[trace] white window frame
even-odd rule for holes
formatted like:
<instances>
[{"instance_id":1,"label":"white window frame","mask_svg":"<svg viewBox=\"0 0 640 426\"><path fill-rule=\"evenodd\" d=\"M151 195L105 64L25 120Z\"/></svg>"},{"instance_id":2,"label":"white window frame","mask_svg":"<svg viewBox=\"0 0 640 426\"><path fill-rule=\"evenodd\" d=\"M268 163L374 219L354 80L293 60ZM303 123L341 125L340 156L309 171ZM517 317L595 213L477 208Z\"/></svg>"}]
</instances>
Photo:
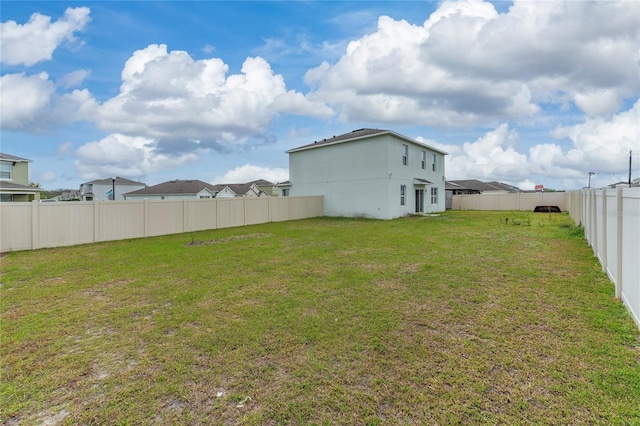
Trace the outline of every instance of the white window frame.
<instances>
[{"instance_id":1,"label":"white window frame","mask_svg":"<svg viewBox=\"0 0 640 426\"><path fill-rule=\"evenodd\" d=\"M13 180L13 164L9 162L3 162L0 162L0 179L5 180Z\"/></svg>"},{"instance_id":2,"label":"white window frame","mask_svg":"<svg viewBox=\"0 0 640 426\"><path fill-rule=\"evenodd\" d=\"M401 206L405 206L406 204L406 185L401 185L400 188L400 204Z\"/></svg>"},{"instance_id":3,"label":"white window frame","mask_svg":"<svg viewBox=\"0 0 640 426\"><path fill-rule=\"evenodd\" d=\"M438 188L436 187L432 187L430 192L431 194L431 204L438 204Z\"/></svg>"},{"instance_id":4,"label":"white window frame","mask_svg":"<svg viewBox=\"0 0 640 426\"><path fill-rule=\"evenodd\" d=\"M282 191L282 196L284 197L289 196L290 189L287 188L283 188Z\"/></svg>"},{"instance_id":5,"label":"white window frame","mask_svg":"<svg viewBox=\"0 0 640 426\"><path fill-rule=\"evenodd\" d=\"M422 150L421 153L421 168L426 170L426 160L427 156L426 155L426 151Z\"/></svg>"},{"instance_id":6,"label":"white window frame","mask_svg":"<svg viewBox=\"0 0 640 426\"><path fill-rule=\"evenodd\" d=\"M402 147L403 147L402 164L402 165L407 166L408 164L408 146L407 144L403 144Z\"/></svg>"},{"instance_id":7,"label":"white window frame","mask_svg":"<svg viewBox=\"0 0 640 426\"><path fill-rule=\"evenodd\" d=\"M436 166L437 162L437 158L436 154L432 154L432 171L434 171L435 172L437 168Z\"/></svg>"},{"instance_id":8,"label":"white window frame","mask_svg":"<svg viewBox=\"0 0 640 426\"><path fill-rule=\"evenodd\" d=\"M13 202L13 194L1 194L0 198L0 202Z\"/></svg>"}]
</instances>

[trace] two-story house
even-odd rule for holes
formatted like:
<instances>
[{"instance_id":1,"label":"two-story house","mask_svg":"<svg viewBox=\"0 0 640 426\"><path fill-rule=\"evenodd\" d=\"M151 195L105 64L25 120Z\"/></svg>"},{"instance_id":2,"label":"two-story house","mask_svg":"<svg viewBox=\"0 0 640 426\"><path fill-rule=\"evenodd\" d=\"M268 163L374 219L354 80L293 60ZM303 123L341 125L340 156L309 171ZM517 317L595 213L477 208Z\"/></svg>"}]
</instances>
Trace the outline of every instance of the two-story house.
<instances>
[{"instance_id":1,"label":"two-story house","mask_svg":"<svg viewBox=\"0 0 640 426\"><path fill-rule=\"evenodd\" d=\"M32 160L3 153L0 153L0 202L27 202L40 199L45 190L29 186L29 164Z\"/></svg>"},{"instance_id":2,"label":"two-story house","mask_svg":"<svg viewBox=\"0 0 640 426\"><path fill-rule=\"evenodd\" d=\"M120 177L112 177L114 178L98 179L87 182L81 184L79 189L81 201L95 201L118 200L124 200L124 194L133 191L139 190L145 188L147 184Z\"/></svg>"},{"instance_id":3,"label":"two-story house","mask_svg":"<svg viewBox=\"0 0 640 426\"><path fill-rule=\"evenodd\" d=\"M389 130L375 129L359 129L352 132L318 141L286 151L289 155L290 196L324 195L324 213L329 216L365 217L383 219L389 219L416 214L445 211L445 200L444 157L448 153Z\"/></svg>"}]
</instances>

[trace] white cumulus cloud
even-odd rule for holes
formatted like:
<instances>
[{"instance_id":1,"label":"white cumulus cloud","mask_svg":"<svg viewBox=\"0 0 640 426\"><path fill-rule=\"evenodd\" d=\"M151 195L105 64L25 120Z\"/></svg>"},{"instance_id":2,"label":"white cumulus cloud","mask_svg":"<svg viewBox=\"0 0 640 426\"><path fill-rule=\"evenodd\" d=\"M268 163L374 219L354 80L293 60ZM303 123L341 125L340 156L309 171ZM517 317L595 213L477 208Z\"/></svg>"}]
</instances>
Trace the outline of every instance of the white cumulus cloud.
<instances>
[{"instance_id":1,"label":"white cumulus cloud","mask_svg":"<svg viewBox=\"0 0 640 426\"><path fill-rule=\"evenodd\" d=\"M24 73L6 74L0 77L0 122L3 129L37 132L57 124L86 120L91 120L94 116L97 104L92 95L85 89L78 89L65 93L57 92L55 83L50 80L47 73L43 72L35 75L28 75Z\"/></svg>"},{"instance_id":2,"label":"white cumulus cloud","mask_svg":"<svg viewBox=\"0 0 640 426\"><path fill-rule=\"evenodd\" d=\"M275 183L288 180L289 173L288 169L280 168L271 168L258 166L250 164L246 164L235 168L222 175L214 177L211 183L216 184L246 183L256 180L263 179Z\"/></svg>"},{"instance_id":3,"label":"white cumulus cloud","mask_svg":"<svg viewBox=\"0 0 640 426\"><path fill-rule=\"evenodd\" d=\"M27 24L19 24L14 21L8 21L0 24L0 39L2 43L2 49L1 62L8 65L18 65L31 66L39 62L51 59L55 49L65 42L69 43L78 42L73 33L83 30L90 20L90 9L86 7L79 7L75 8L67 8L62 18L51 23L51 17L37 13L32 14Z\"/></svg>"},{"instance_id":4,"label":"white cumulus cloud","mask_svg":"<svg viewBox=\"0 0 640 426\"><path fill-rule=\"evenodd\" d=\"M156 142L152 139L141 137L135 137L119 134L111 134L101 140L87 143L78 148L76 155L75 166L80 176L85 179L93 179L102 177L106 175L114 175L132 177L139 177L165 169L183 166L199 159L196 153L186 153L169 155L158 152Z\"/></svg>"},{"instance_id":5,"label":"white cumulus cloud","mask_svg":"<svg viewBox=\"0 0 640 426\"><path fill-rule=\"evenodd\" d=\"M541 111L544 103L564 104L568 99L589 116L611 115L619 109L624 99L636 98L640 90L637 35L640 24L640 2L515 1L506 13L498 13L492 4L479 0L445 1L421 26L383 16L379 18L377 31L350 42L341 58L334 64L324 63L306 73L306 81L312 88L311 95L333 106L344 120L444 126L465 126L526 119Z\"/></svg>"},{"instance_id":6,"label":"white cumulus cloud","mask_svg":"<svg viewBox=\"0 0 640 426\"><path fill-rule=\"evenodd\" d=\"M194 144L201 148L211 148L222 151L229 150L256 141L263 143L270 140L269 126L276 115L282 113L327 116L332 113L324 104L315 102L296 92L287 90L282 76L274 74L268 62L259 57L245 59L239 74L228 75L228 66L219 58L195 60L185 51L167 52L167 45L151 45L144 49L136 51L126 63L122 72L122 82L119 95L107 101L100 107L97 122L100 127L111 132L156 139L160 150L179 151L193 148Z\"/></svg>"}]
</instances>

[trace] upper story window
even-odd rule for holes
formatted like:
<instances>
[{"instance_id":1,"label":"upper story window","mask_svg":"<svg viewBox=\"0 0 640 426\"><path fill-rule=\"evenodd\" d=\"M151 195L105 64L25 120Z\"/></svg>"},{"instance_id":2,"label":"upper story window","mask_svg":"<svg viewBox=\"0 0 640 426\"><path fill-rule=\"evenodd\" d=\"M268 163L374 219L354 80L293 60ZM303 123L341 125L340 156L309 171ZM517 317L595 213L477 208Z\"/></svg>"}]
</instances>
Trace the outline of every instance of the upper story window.
<instances>
[{"instance_id":1,"label":"upper story window","mask_svg":"<svg viewBox=\"0 0 640 426\"><path fill-rule=\"evenodd\" d=\"M432 154L432 171L436 171L436 160L437 162L436 156L435 154Z\"/></svg>"},{"instance_id":2,"label":"upper story window","mask_svg":"<svg viewBox=\"0 0 640 426\"><path fill-rule=\"evenodd\" d=\"M408 165L408 145L404 144L402 146L403 150L402 163L402 165Z\"/></svg>"},{"instance_id":3,"label":"upper story window","mask_svg":"<svg viewBox=\"0 0 640 426\"><path fill-rule=\"evenodd\" d=\"M13 177L12 171L13 168L12 163L6 162L0 162L0 179L6 179L11 180Z\"/></svg>"},{"instance_id":4,"label":"upper story window","mask_svg":"<svg viewBox=\"0 0 640 426\"><path fill-rule=\"evenodd\" d=\"M426 169L426 164L427 158L426 151L422 150L424 151L421 151L421 167L422 169Z\"/></svg>"}]
</instances>

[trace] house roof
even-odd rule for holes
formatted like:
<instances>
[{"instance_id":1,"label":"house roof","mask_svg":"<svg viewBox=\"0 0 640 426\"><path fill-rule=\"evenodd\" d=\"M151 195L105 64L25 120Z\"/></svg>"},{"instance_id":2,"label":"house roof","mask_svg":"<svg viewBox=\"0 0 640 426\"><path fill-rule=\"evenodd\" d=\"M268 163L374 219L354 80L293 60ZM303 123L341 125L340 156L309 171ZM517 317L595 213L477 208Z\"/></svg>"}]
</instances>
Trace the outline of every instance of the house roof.
<instances>
[{"instance_id":1,"label":"house roof","mask_svg":"<svg viewBox=\"0 0 640 426\"><path fill-rule=\"evenodd\" d=\"M137 185L135 186L145 185L145 183L131 180L126 178L115 176L115 184L122 185ZM100 179L93 180L88 182L84 182L83 184L107 184L111 185L113 182L111 176L110 178Z\"/></svg>"},{"instance_id":2,"label":"house roof","mask_svg":"<svg viewBox=\"0 0 640 426\"><path fill-rule=\"evenodd\" d=\"M16 162L31 162L33 161L25 158L14 156L9 154L3 153L0 152L0 160L6 160Z\"/></svg>"},{"instance_id":3,"label":"house roof","mask_svg":"<svg viewBox=\"0 0 640 426\"><path fill-rule=\"evenodd\" d=\"M4 192L27 192L31 193L36 192L45 192L45 190L40 188L36 188L31 186L26 185L18 184L11 182L0 180L0 189Z\"/></svg>"},{"instance_id":4,"label":"house roof","mask_svg":"<svg viewBox=\"0 0 640 426\"><path fill-rule=\"evenodd\" d=\"M126 193L125 195L187 195L191 194L195 195L204 189L207 189L214 193L218 192L215 186L199 180L173 180L162 183L137 190Z\"/></svg>"},{"instance_id":5,"label":"house roof","mask_svg":"<svg viewBox=\"0 0 640 426\"><path fill-rule=\"evenodd\" d=\"M286 151L286 153L290 153L341 143L359 140L371 137L385 134L389 134L411 143L426 147L436 152L446 155L448 153L397 133L389 130L379 129L363 128L340 135L327 138Z\"/></svg>"},{"instance_id":6,"label":"house roof","mask_svg":"<svg viewBox=\"0 0 640 426\"><path fill-rule=\"evenodd\" d=\"M259 179L251 182L249 183L254 183L258 186L272 186L275 184L271 182L263 179Z\"/></svg>"},{"instance_id":7,"label":"house roof","mask_svg":"<svg viewBox=\"0 0 640 426\"><path fill-rule=\"evenodd\" d=\"M495 181L488 183L484 182L474 179L468 180L456 180L446 181L451 185L456 185L462 188L449 188L452 189L468 189L483 192L496 191L517 192L521 191L516 187Z\"/></svg>"},{"instance_id":8,"label":"house roof","mask_svg":"<svg viewBox=\"0 0 640 426\"><path fill-rule=\"evenodd\" d=\"M243 195L250 191L252 184L258 186L258 181L253 181L248 183L238 184L223 184L213 185L216 189L215 192L221 191L226 187L233 191L237 195ZM258 189L259 192L263 192L259 188ZM273 185L272 183L268 182L269 185ZM266 182L268 181L263 181Z\"/></svg>"}]
</instances>

